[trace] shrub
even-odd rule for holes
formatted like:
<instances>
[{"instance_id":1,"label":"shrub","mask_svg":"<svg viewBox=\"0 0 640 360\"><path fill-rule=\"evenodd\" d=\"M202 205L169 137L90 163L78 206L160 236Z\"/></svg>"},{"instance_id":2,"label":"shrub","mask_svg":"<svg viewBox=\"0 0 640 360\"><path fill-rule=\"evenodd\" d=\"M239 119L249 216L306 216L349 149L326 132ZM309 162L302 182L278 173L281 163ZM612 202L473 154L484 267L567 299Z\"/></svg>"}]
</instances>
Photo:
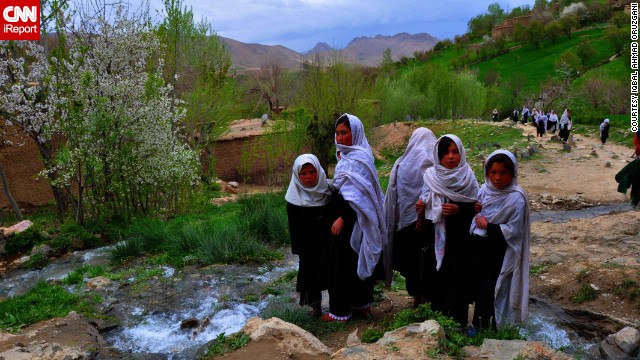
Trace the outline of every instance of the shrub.
<instances>
[{"instance_id":1,"label":"shrub","mask_svg":"<svg viewBox=\"0 0 640 360\"><path fill-rule=\"evenodd\" d=\"M5 246L6 256L11 256L19 254L30 250L34 246L44 242L45 238L42 234L39 228L35 226L31 226L31 227L21 233L17 233L8 238L7 242Z\"/></svg>"}]
</instances>

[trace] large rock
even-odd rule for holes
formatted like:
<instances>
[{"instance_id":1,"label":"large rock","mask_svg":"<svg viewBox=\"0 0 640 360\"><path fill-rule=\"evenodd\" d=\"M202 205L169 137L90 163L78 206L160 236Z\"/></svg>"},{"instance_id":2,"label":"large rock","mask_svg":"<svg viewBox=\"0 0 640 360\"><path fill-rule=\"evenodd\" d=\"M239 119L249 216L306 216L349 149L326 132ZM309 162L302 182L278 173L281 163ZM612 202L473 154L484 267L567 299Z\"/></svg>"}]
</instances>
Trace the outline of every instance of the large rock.
<instances>
[{"instance_id":1,"label":"large rock","mask_svg":"<svg viewBox=\"0 0 640 360\"><path fill-rule=\"evenodd\" d=\"M45 341L34 341L27 345L17 344L17 346L4 352L0 353L0 359L23 360L78 360L91 359L92 357L89 353L78 348L65 346L55 343L49 343Z\"/></svg>"},{"instance_id":2,"label":"large rock","mask_svg":"<svg viewBox=\"0 0 640 360\"><path fill-rule=\"evenodd\" d=\"M608 359L623 359L636 358L638 349L640 346L640 333L637 329L630 327L626 327L615 334L610 334L606 339L601 342L600 347L602 351Z\"/></svg>"},{"instance_id":3,"label":"large rock","mask_svg":"<svg viewBox=\"0 0 640 360\"><path fill-rule=\"evenodd\" d=\"M445 335L444 331L440 325L434 320L429 320L422 323L413 324L385 333L383 337L374 344L362 344L354 346L349 346L339 350L332 357L332 359L366 360L371 359L418 359L425 358L425 353L430 350L438 349L440 341L444 339Z\"/></svg>"},{"instance_id":4,"label":"large rock","mask_svg":"<svg viewBox=\"0 0 640 360\"><path fill-rule=\"evenodd\" d=\"M88 289L101 289L110 286L112 283L112 281L106 277L102 276L98 276L93 278L92 278L87 281L86 285Z\"/></svg>"},{"instance_id":5,"label":"large rock","mask_svg":"<svg viewBox=\"0 0 640 360\"><path fill-rule=\"evenodd\" d=\"M29 220L24 220L10 227L1 229L3 235L8 237L16 233L20 233L26 230L32 226L34 224Z\"/></svg>"},{"instance_id":6,"label":"large rock","mask_svg":"<svg viewBox=\"0 0 640 360\"><path fill-rule=\"evenodd\" d=\"M296 358L296 354L304 354L312 356L323 355L330 355L331 353L328 347L310 333L303 329L293 324L288 323L278 318L274 317L264 320L258 317L248 319L242 331L250 337L252 341L259 341L265 339L271 339L276 341L278 347L290 354L292 358Z\"/></svg>"},{"instance_id":7,"label":"large rock","mask_svg":"<svg viewBox=\"0 0 640 360\"><path fill-rule=\"evenodd\" d=\"M509 360L514 359L534 359L557 360L574 360L572 356L553 349L543 342L535 341L513 340L505 340L485 339L480 347L467 346L462 349L467 354L467 358L473 359Z\"/></svg>"}]
</instances>

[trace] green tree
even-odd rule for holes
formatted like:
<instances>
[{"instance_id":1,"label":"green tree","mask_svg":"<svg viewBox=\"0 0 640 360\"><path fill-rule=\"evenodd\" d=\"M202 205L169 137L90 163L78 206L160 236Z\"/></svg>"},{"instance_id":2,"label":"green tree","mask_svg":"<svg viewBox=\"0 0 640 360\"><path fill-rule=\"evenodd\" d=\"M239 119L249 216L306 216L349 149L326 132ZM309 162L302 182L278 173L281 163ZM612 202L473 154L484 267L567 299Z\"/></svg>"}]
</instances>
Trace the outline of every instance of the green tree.
<instances>
[{"instance_id":1,"label":"green tree","mask_svg":"<svg viewBox=\"0 0 640 360\"><path fill-rule=\"evenodd\" d=\"M592 45L591 42L583 42L576 47L576 54L580 60L582 65L586 65L587 61L596 55L596 51Z\"/></svg>"},{"instance_id":2,"label":"green tree","mask_svg":"<svg viewBox=\"0 0 640 360\"><path fill-rule=\"evenodd\" d=\"M571 38L571 35L574 29L578 27L579 23L578 18L575 14L570 14L565 16L558 20L558 23L563 33L569 38Z\"/></svg>"},{"instance_id":3,"label":"green tree","mask_svg":"<svg viewBox=\"0 0 640 360\"><path fill-rule=\"evenodd\" d=\"M544 28L545 37L555 43L561 35L562 34L562 30L560 26L557 21L552 21L548 23L547 23Z\"/></svg>"},{"instance_id":4,"label":"green tree","mask_svg":"<svg viewBox=\"0 0 640 360\"><path fill-rule=\"evenodd\" d=\"M537 48L541 48L545 37L544 25L540 22L534 19L527 28L527 32L529 41Z\"/></svg>"},{"instance_id":5,"label":"green tree","mask_svg":"<svg viewBox=\"0 0 640 360\"><path fill-rule=\"evenodd\" d=\"M394 75L396 70L395 66L395 62L393 60L392 53L390 48L386 48L384 52L383 51L383 55L380 67L381 69L381 73L389 77L395 76Z\"/></svg>"}]
</instances>

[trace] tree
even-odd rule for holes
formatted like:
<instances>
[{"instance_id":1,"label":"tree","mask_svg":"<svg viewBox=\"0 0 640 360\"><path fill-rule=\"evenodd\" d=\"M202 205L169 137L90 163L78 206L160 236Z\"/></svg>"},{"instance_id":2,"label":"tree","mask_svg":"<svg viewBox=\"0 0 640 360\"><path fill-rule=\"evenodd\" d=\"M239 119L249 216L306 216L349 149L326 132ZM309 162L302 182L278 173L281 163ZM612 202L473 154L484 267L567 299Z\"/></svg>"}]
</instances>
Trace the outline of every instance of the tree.
<instances>
[{"instance_id":1,"label":"tree","mask_svg":"<svg viewBox=\"0 0 640 360\"><path fill-rule=\"evenodd\" d=\"M313 113L313 119L309 125L308 133L310 138L313 153L317 155L326 172L328 168L330 150L334 143L334 123L338 116L346 112L354 112L357 108L357 103L365 91L366 85L366 80L361 67L356 65L347 64L337 53L333 53L328 59L322 58L318 53L303 65L302 78L303 87L300 96L300 103Z\"/></svg>"},{"instance_id":2,"label":"tree","mask_svg":"<svg viewBox=\"0 0 640 360\"><path fill-rule=\"evenodd\" d=\"M545 35L544 29L544 25L540 22L534 19L527 28L527 32L529 40L537 49L541 48Z\"/></svg>"},{"instance_id":3,"label":"tree","mask_svg":"<svg viewBox=\"0 0 640 360\"><path fill-rule=\"evenodd\" d=\"M582 65L585 66L588 60L595 56L596 55L596 51L592 45L591 42L583 42L576 47L576 54L580 60Z\"/></svg>"},{"instance_id":4,"label":"tree","mask_svg":"<svg viewBox=\"0 0 640 360\"><path fill-rule=\"evenodd\" d=\"M395 64L393 60L392 53L390 48L387 48L383 53L383 55L380 67L381 68L381 72L388 77L392 77L394 75L395 71Z\"/></svg>"},{"instance_id":5,"label":"tree","mask_svg":"<svg viewBox=\"0 0 640 360\"><path fill-rule=\"evenodd\" d=\"M571 38L571 35L574 28L576 28L579 24L578 17L574 14L568 14L559 19L558 22L560 28L565 35L569 38Z\"/></svg>"},{"instance_id":6,"label":"tree","mask_svg":"<svg viewBox=\"0 0 640 360\"><path fill-rule=\"evenodd\" d=\"M562 30L559 24L555 21L550 21L552 22L547 23L544 28L545 37L549 39L554 43L555 43L562 33Z\"/></svg>"}]
</instances>

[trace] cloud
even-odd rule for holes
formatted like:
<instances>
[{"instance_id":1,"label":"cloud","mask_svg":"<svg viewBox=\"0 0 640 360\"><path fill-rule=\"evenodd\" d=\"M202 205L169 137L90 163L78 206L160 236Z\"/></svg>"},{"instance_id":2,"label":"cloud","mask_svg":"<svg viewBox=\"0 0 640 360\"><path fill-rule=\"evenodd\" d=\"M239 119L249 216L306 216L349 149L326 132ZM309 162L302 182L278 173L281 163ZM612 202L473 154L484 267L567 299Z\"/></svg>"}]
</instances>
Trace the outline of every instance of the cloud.
<instances>
[{"instance_id":1,"label":"cloud","mask_svg":"<svg viewBox=\"0 0 640 360\"><path fill-rule=\"evenodd\" d=\"M268 45L282 45L300 52L305 52L321 41L340 48L346 47L353 38L361 36L392 35L402 32L415 33L426 32L438 38L452 38L467 31L467 21L473 17L486 12L489 4L497 1L439 0L239 0L218 0L214 1L184 0L183 5L192 8L196 19L206 18L219 35L248 43L258 43ZM521 5L533 6L533 1L510 0L499 2L503 9L508 10ZM152 11L163 7L161 0L152 0L150 4Z\"/></svg>"}]
</instances>

